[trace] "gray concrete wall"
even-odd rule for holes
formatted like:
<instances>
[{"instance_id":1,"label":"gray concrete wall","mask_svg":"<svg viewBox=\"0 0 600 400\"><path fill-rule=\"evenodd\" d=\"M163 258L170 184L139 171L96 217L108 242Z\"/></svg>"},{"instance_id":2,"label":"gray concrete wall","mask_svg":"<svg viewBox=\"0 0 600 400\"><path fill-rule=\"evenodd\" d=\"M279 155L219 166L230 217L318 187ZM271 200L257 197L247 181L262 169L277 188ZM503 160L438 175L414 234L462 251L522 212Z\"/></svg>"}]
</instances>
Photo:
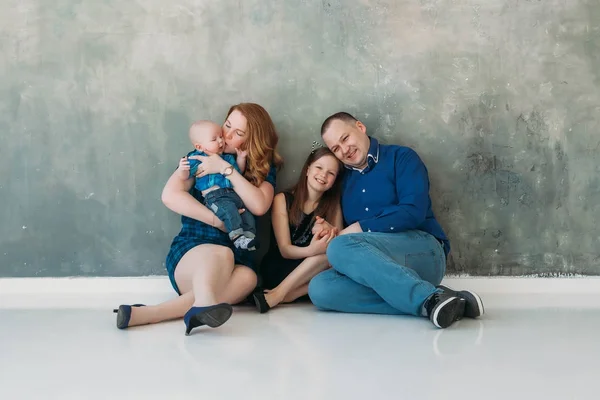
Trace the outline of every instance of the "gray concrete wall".
<instances>
[{"instance_id":1,"label":"gray concrete wall","mask_svg":"<svg viewBox=\"0 0 600 400\"><path fill-rule=\"evenodd\" d=\"M182 1L142 0L133 2L78 0L0 0L0 173L0 276L111 276L164 274L164 259L180 220L160 203L160 191L179 158L189 150L185 132L192 119L209 118L221 121L230 103L258 101L271 112L281 136L281 151L288 163L278 182L282 188L294 180L323 119L333 111L348 110L364 121L372 134L386 142L412 146L421 154L430 171L435 209L453 242L452 273L490 275L599 274L600 134L600 3L596 0L468 0Z\"/></svg>"}]
</instances>

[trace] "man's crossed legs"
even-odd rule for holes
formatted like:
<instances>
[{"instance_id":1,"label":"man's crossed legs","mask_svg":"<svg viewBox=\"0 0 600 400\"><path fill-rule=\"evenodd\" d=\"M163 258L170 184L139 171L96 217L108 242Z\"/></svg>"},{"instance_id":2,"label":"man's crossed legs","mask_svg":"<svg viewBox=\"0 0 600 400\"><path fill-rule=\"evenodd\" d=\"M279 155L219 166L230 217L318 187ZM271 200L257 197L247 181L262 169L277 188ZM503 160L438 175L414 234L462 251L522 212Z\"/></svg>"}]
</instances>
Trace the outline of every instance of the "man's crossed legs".
<instances>
[{"instance_id":1,"label":"man's crossed legs","mask_svg":"<svg viewBox=\"0 0 600 400\"><path fill-rule=\"evenodd\" d=\"M422 231L414 230L401 233L360 233L343 235L334 239L328 246L327 255L332 268L325 271L314 277L309 285L309 295L313 303L320 309L354 313L405 314L428 317L437 328L445 328L464 316L476 318L484 313L483 303L477 294L467 291L456 292L444 286L439 286L445 273L446 259L442 244L433 236Z\"/></svg>"}]
</instances>

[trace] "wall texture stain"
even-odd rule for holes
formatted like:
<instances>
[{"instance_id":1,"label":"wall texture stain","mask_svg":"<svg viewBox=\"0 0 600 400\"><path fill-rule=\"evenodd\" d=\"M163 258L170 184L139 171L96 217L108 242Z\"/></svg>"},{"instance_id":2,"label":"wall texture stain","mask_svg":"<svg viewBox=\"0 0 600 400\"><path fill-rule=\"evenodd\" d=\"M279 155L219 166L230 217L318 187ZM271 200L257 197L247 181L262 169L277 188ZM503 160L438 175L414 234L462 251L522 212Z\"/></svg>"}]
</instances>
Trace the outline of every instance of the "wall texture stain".
<instances>
[{"instance_id":1,"label":"wall texture stain","mask_svg":"<svg viewBox=\"0 0 600 400\"><path fill-rule=\"evenodd\" d=\"M160 203L161 189L181 156L189 150L185 131L195 118L222 120L230 104L243 101L260 102L272 114L281 137L281 151L287 163L278 180L279 190L293 183L323 120L334 111L347 110L365 122L370 132L382 141L415 147L427 164L431 178L434 209L454 245L448 273L490 276L502 275L533 276L600 275L600 133L600 4L597 0L497 1L378 0L270 1L147 0L132 2L77 0L0 0L0 130L3 140L0 149L0 221L0 276L115 276L164 274L164 261L170 242L179 229L179 218Z\"/></svg>"}]
</instances>

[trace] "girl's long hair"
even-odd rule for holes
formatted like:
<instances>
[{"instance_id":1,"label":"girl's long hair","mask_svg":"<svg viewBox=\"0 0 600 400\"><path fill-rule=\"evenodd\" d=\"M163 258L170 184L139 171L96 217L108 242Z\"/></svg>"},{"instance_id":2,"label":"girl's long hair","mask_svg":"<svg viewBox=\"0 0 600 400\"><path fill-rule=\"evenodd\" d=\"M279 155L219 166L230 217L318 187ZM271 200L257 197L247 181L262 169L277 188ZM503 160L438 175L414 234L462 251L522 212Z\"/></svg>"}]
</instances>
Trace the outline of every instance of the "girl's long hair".
<instances>
[{"instance_id":1,"label":"girl's long hair","mask_svg":"<svg viewBox=\"0 0 600 400\"><path fill-rule=\"evenodd\" d=\"M307 176L308 168L317 160L325 156L330 156L338 162L338 174L334 183L330 189L324 192L314 212L314 216L320 216L332 224L335 213L340 203L341 189L341 178L343 171L343 165L328 148L323 147L315 150L310 153L305 162L298 181L289 191L293 194L294 198L289 211L289 220L291 224L297 225L301 222L303 215L303 206L308 199Z\"/></svg>"}]
</instances>

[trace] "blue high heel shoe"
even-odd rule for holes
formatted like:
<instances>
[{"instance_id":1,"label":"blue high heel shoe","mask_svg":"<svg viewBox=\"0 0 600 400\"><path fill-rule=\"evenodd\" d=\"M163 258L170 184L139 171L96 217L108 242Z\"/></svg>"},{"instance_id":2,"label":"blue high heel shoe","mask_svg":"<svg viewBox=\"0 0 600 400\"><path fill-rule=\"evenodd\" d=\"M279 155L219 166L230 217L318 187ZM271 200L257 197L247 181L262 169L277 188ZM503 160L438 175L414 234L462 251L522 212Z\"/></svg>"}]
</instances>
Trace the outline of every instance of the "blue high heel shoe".
<instances>
[{"instance_id":1,"label":"blue high heel shoe","mask_svg":"<svg viewBox=\"0 0 600 400\"><path fill-rule=\"evenodd\" d=\"M143 304L135 304L131 305L120 305L118 309L113 309L113 313L117 313L117 329L123 329L127 328L130 320L131 314L131 307L141 307L146 306Z\"/></svg>"},{"instance_id":2,"label":"blue high heel shoe","mask_svg":"<svg viewBox=\"0 0 600 400\"><path fill-rule=\"evenodd\" d=\"M225 323L232 315L233 310L232 305L225 303L215 305L206 307L192 307L184 316L184 320L186 327L185 335L188 336L192 329L204 325L214 328L218 327Z\"/></svg>"}]
</instances>

